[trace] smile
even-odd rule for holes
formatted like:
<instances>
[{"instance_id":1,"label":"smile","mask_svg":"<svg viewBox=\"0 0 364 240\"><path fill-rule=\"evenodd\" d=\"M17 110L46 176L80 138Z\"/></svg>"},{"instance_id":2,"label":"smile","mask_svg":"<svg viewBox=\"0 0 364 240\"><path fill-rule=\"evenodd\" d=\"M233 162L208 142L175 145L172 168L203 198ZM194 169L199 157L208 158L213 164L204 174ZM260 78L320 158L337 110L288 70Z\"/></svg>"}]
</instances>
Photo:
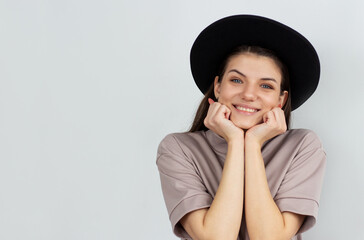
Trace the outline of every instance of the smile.
<instances>
[{"instance_id":1,"label":"smile","mask_svg":"<svg viewBox=\"0 0 364 240\"><path fill-rule=\"evenodd\" d=\"M258 109L251 108L239 106L235 105L235 108L241 111L247 112L251 113L258 112Z\"/></svg>"}]
</instances>

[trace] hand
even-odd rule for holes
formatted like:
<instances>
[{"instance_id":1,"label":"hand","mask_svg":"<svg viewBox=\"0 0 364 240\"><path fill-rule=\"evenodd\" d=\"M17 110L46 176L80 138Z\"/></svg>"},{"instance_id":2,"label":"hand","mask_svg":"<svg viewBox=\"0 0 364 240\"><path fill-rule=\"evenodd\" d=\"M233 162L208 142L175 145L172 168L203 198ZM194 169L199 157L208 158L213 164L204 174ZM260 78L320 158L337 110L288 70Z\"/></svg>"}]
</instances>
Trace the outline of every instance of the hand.
<instances>
[{"instance_id":1,"label":"hand","mask_svg":"<svg viewBox=\"0 0 364 240\"><path fill-rule=\"evenodd\" d=\"M246 132L246 138L250 138L248 139L251 140L258 142L261 147L263 143L268 140L272 138L285 132L287 129L284 112L281 108L277 107L275 107L270 111L266 113L263 117L263 123L262 123L251 128Z\"/></svg>"},{"instance_id":2,"label":"hand","mask_svg":"<svg viewBox=\"0 0 364 240\"><path fill-rule=\"evenodd\" d=\"M231 111L228 107L218 102L214 102L210 97L208 100L210 104L208 112L206 117L204 121L205 126L216 133L224 138L228 142L232 140L237 138L244 139L244 131L238 127L229 119Z\"/></svg>"}]
</instances>

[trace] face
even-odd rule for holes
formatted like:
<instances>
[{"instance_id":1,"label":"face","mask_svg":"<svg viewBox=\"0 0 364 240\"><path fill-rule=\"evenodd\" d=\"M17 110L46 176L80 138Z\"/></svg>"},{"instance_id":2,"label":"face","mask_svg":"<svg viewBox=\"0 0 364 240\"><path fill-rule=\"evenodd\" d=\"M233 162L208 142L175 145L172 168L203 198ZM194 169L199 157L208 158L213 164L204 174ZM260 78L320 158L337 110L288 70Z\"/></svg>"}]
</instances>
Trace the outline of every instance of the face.
<instances>
[{"instance_id":1,"label":"face","mask_svg":"<svg viewBox=\"0 0 364 240\"><path fill-rule=\"evenodd\" d=\"M287 90L282 93L280 87L282 78L280 69L275 62L271 58L249 53L244 53L231 57L227 63L224 75L220 83L218 77L215 78L215 84L214 93L219 102L225 105L231 110L230 119L235 125L243 129L248 129L263 122L263 117L267 112L280 105L283 106L288 95Z\"/></svg>"}]
</instances>

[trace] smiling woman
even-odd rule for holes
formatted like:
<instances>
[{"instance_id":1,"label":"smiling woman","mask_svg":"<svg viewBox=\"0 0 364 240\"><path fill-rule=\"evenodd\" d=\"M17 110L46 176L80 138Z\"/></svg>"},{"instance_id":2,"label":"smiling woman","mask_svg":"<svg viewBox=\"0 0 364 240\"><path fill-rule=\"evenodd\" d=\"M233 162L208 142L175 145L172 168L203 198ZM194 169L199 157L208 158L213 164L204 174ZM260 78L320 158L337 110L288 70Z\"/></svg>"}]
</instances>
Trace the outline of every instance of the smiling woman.
<instances>
[{"instance_id":1,"label":"smiling woman","mask_svg":"<svg viewBox=\"0 0 364 240\"><path fill-rule=\"evenodd\" d=\"M215 78L214 87L215 98L220 100L218 101L227 106L231 111L230 119L237 126L243 129L248 129L258 124L263 122L263 117L267 112L280 105L283 106L287 99L288 93L288 89L281 89L282 76L282 72L272 58L262 56L252 53L240 53L242 54L230 57L226 67L226 73Z\"/></svg>"},{"instance_id":2,"label":"smiling woman","mask_svg":"<svg viewBox=\"0 0 364 240\"><path fill-rule=\"evenodd\" d=\"M164 197L174 233L182 239L302 239L302 233L312 227L316 222L318 206L326 159L326 155L318 138L312 131L303 129L289 129L291 111L303 104L315 91L319 78L319 62L316 52L310 43L301 35L292 29L273 20L257 16L245 15L238 15L222 19L209 26L198 36L191 50L191 67L195 82L204 95L189 132L169 134L159 145L157 161Z\"/></svg>"}]
</instances>

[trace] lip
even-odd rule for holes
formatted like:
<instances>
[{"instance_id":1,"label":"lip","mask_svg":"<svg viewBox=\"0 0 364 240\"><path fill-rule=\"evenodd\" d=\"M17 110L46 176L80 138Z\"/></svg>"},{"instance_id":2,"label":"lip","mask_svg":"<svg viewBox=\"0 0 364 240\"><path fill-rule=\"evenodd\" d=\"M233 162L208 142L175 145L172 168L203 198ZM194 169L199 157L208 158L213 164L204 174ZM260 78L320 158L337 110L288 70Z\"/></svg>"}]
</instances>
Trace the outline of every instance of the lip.
<instances>
[{"instance_id":1,"label":"lip","mask_svg":"<svg viewBox=\"0 0 364 240\"><path fill-rule=\"evenodd\" d=\"M260 111L260 109L247 105L243 104L244 105L240 104L233 104L234 108L236 111L245 115L253 115ZM254 112L241 110L236 107L251 109L255 110Z\"/></svg>"}]
</instances>

